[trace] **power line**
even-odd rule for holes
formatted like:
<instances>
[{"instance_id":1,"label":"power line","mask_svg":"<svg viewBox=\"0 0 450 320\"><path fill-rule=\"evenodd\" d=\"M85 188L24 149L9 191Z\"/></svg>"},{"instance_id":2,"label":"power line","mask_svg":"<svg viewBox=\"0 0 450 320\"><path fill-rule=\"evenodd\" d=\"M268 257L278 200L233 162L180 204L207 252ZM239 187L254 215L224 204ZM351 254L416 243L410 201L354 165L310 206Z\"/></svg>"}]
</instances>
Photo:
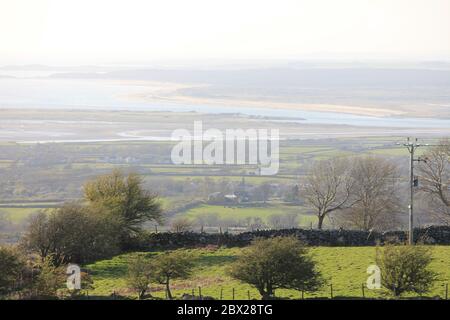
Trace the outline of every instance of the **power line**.
<instances>
[{"instance_id":1,"label":"power line","mask_svg":"<svg viewBox=\"0 0 450 320\"><path fill-rule=\"evenodd\" d=\"M415 159L415 152L417 148L423 146L427 147L432 146L441 146L438 144L434 145L428 144L422 144L418 143L418 139L416 138L412 139L408 137L407 142L402 145L406 147L410 154L410 199L408 209L409 207L409 230L408 241L410 245L414 245L414 188L418 186L418 178L414 174L414 162L426 162L426 159L422 159L419 157Z\"/></svg>"},{"instance_id":2,"label":"power line","mask_svg":"<svg viewBox=\"0 0 450 320\"><path fill-rule=\"evenodd\" d=\"M407 149L410 154L410 192L409 215L409 235L408 240L410 245L414 245L414 209L413 211L414 205L414 187L418 185L418 181L414 174L414 163L417 162L424 161L419 158L415 158L415 150L422 145L418 143L418 139L416 138L413 140L408 137L407 142L403 144Z\"/></svg>"}]
</instances>

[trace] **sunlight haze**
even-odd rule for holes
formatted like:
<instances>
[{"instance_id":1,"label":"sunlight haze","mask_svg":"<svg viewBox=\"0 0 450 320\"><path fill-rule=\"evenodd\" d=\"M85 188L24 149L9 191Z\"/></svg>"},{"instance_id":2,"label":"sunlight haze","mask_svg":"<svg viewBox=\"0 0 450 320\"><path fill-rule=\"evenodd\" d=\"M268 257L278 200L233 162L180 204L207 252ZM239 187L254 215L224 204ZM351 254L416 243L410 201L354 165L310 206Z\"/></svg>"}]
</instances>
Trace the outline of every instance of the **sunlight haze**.
<instances>
[{"instance_id":1,"label":"sunlight haze","mask_svg":"<svg viewBox=\"0 0 450 320\"><path fill-rule=\"evenodd\" d=\"M170 0L166 1L116 0L99 0L95 1L79 0L0 0L0 64L20 64L35 63L58 64L77 64L138 63L159 60L222 59L295 59L299 58L396 59L438 59L447 60L450 56L450 2L446 0L399 0L395 1L383 0L368 1L354 0L253 1Z\"/></svg>"}]
</instances>

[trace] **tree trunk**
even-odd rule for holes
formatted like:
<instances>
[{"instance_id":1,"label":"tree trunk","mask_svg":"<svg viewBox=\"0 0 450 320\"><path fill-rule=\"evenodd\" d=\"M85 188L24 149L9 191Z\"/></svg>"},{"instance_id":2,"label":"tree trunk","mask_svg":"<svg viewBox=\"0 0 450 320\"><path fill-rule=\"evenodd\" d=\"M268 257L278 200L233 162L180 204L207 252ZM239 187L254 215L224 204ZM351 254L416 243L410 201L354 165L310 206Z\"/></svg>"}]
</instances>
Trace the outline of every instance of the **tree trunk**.
<instances>
[{"instance_id":1,"label":"tree trunk","mask_svg":"<svg viewBox=\"0 0 450 320\"><path fill-rule=\"evenodd\" d=\"M401 294L401 290L397 289L399 288L394 288L393 293L395 297L395 298L399 298Z\"/></svg>"},{"instance_id":2,"label":"tree trunk","mask_svg":"<svg viewBox=\"0 0 450 320\"><path fill-rule=\"evenodd\" d=\"M317 226L319 230L322 230L323 223L325 216L326 215L319 215L318 218L318 226Z\"/></svg>"},{"instance_id":3,"label":"tree trunk","mask_svg":"<svg viewBox=\"0 0 450 320\"><path fill-rule=\"evenodd\" d=\"M168 299L171 300L173 299L170 289L169 280L168 278L166 281L166 290Z\"/></svg>"},{"instance_id":4,"label":"tree trunk","mask_svg":"<svg viewBox=\"0 0 450 320\"><path fill-rule=\"evenodd\" d=\"M260 289L259 291L262 297L262 300L270 300L272 298L273 294L273 289L271 284L270 283L266 283L265 287L265 291L264 289Z\"/></svg>"},{"instance_id":5,"label":"tree trunk","mask_svg":"<svg viewBox=\"0 0 450 320\"><path fill-rule=\"evenodd\" d=\"M259 290L259 292L261 296L261 300L269 300L271 296L268 291L267 293L265 290Z\"/></svg>"},{"instance_id":6,"label":"tree trunk","mask_svg":"<svg viewBox=\"0 0 450 320\"><path fill-rule=\"evenodd\" d=\"M268 296L268 294L264 292L265 293L261 294L262 298L261 296L261 300L269 300L270 296L269 294Z\"/></svg>"}]
</instances>

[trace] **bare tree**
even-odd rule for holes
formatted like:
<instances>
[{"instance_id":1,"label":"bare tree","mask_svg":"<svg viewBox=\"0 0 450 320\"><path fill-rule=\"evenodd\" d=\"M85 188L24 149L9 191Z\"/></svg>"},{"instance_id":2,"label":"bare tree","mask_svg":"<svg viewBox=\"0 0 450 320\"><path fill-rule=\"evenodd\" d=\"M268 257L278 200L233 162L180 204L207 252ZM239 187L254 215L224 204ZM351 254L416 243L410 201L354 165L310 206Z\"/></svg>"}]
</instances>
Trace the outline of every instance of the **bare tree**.
<instances>
[{"instance_id":1,"label":"bare tree","mask_svg":"<svg viewBox=\"0 0 450 320\"><path fill-rule=\"evenodd\" d=\"M377 157L370 156L352 159L352 168L350 171L350 175L353 180L353 188L351 196L351 203L353 204L342 213L341 218L345 224L366 231L374 229L382 230L395 227L398 223L398 215L401 209L401 202L399 194L399 175L397 167L391 161Z\"/></svg>"},{"instance_id":2,"label":"bare tree","mask_svg":"<svg viewBox=\"0 0 450 320\"><path fill-rule=\"evenodd\" d=\"M193 226L192 221L185 217L176 217L178 218L174 218L171 222L171 231L177 233L181 233L191 231Z\"/></svg>"},{"instance_id":3,"label":"bare tree","mask_svg":"<svg viewBox=\"0 0 450 320\"><path fill-rule=\"evenodd\" d=\"M274 229L281 229L282 227L282 219L281 215L277 214L273 214L268 217L268 222L271 228Z\"/></svg>"},{"instance_id":4,"label":"bare tree","mask_svg":"<svg viewBox=\"0 0 450 320\"><path fill-rule=\"evenodd\" d=\"M328 215L333 212L347 207L350 199L353 181L350 177L348 167L343 160L335 159L334 160L322 161L315 163L309 171L306 180L303 190L305 200L308 205L315 210L318 218L318 229L322 229L324 219Z\"/></svg>"},{"instance_id":5,"label":"bare tree","mask_svg":"<svg viewBox=\"0 0 450 320\"><path fill-rule=\"evenodd\" d=\"M426 161L421 163L420 169L421 179L421 189L428 197L428 202L433 213L447 223L450 223L450 140L443 140L439 145L432 148L425 156Z\"/></svg>"},{"instance_id":6,"label":"bare tree","mask_svg":"<svg viewBox=\"0 0 450 320\"><path fill-rule=\"evenodd\" d=\"M282 214L273 214L268 217L268 222L271 228L276 229L293 228L298 227L299 221L298 222L299 215L296 213L286 213Z\"/></svg>"}]
</instances>

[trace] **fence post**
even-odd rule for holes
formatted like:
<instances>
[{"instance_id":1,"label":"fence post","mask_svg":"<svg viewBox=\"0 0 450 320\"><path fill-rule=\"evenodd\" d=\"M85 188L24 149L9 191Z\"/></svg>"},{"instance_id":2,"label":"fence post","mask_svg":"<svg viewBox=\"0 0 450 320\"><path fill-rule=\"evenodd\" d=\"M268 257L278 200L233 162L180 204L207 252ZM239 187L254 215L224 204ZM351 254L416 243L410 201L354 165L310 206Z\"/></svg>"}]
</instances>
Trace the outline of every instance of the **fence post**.
<instances>
[{"instance_id":1,"label":"fence post","mask_svg":"<svg viewBox=\"0 0 450 320\"><path fill-rule=\"evenodd\" d=\"M304 290L302 290L301 293L301 298L303 301L304 297Z\"/></svg>"},{"instance_id":2,"label":"fence post","mask_svg":"<svg viewBox=\"0 0 450 320\"><path fill-rule=\"evenodd\" d=\"M331 282L330 287L330 294L332 300L334 298L333 293L333 286Z\"/></svg>"},{"instance_id":3,"label":"fence post","mask_svg":"<svg viewBox=\"0 0 450 320\"><path fill-rule=\"evenodd\" d=\"M236 289L232 288L232 300L235 300L235 290Z\"/></svg>"},{"instance_id":4,"label":"fence post","mask_svg":"<svg viewBox=\"0 0 450 320\"><path fill-rule=\"evenodd\" d=\"M362 288L361 286L362 290L362 297L365 298L365 287L363 282L362 284Z\"/></svg>"},{"instance_id":5,"label":"fence post","mask_svg":"<svg viewBox=\"0 0 450 320\"><path fill-rule=\"evenodd\" d=\"M448 297L448 283L446 283L445 298L447 301Z\"/></svg>"},{"instance_id":6,"label":"fence post","mask_svg":"<svg viewBox=\"0 0 450 320\"><path fill-rule=\"evenodd\" d=\"M201 300L202 296L201 288L199 285L198 290L199 288L199 296Z\"/></svg>"},{"instance_id":7,"label":"fence post","mask_svg":"<svg viewBox=\"0 0 450 320\"><path fill-rule=\"evenodd\" d=\"M248 296L248 300L250 300L250 291L248 290L247 292Z\"/></svg>"},{"instance_id":8,"label":"fence post","mask_svg":"<svg viewBox=\"0 0 450 320\"><path fill-rule=\"evenodd\" d=\"M223 300L223 289L221 286L220 293L220 300Z\"/></svg>"}]
</instances>

